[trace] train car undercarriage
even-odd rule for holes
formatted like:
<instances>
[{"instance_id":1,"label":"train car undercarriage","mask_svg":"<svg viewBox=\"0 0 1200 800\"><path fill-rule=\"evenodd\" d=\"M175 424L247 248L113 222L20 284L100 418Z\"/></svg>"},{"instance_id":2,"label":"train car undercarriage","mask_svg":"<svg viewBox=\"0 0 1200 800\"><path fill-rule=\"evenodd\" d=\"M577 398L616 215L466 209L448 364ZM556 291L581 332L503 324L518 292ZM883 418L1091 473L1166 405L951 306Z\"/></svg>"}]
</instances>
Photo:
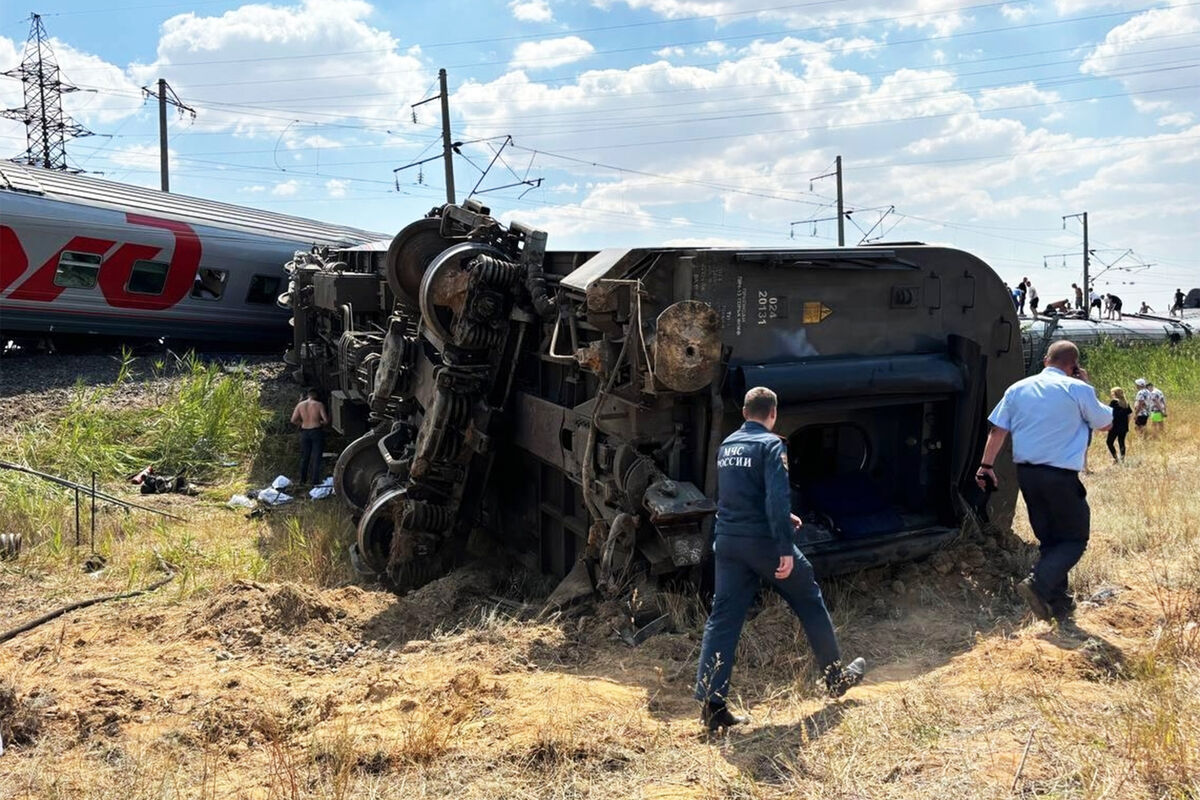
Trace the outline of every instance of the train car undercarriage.
<instances>
[{"instance_id":1,"label":"train car undercarriage","mask_svg":"<svg viewBox=\"0 0 1200 800\"><path fill-rule=\"evenodd\" d=\"M335 428L356 438L337 459L334 491L359 516L356 559L402 592L442 575L461 557L473 532L501 541L533 568L568 579L555 594L560 601L590 591L616 592L633 580L694 572L709 550L715 491L714 452L721 439L740 424L740 395L753 384L771 386L781 398L778 431L789 443L794 510L805 519L798 542L821 572L841 572L927 554L951 540L982 499L972 496L971 468L982 446L986 408L1023 370L1015 313L999 279L978 259L951 249L907 245L818 251L693 248L617 248L591 252L548 252L546 233L494 219L487 208L471 202L445 206L401 230L386 253L367 249L308 254L289 265L295 344L288 356L298 380L327 392ZM1012 514L1014 480L989 499L992 516L1003 522Z\"/></svg>"}]
</instances>

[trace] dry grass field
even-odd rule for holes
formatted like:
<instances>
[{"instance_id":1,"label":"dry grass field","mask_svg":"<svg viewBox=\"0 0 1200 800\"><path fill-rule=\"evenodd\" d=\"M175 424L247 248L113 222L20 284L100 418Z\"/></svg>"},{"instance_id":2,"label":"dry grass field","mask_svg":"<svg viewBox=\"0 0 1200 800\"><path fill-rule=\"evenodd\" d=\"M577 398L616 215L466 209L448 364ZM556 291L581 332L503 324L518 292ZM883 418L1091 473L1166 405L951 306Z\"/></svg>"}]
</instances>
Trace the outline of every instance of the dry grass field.
<instances>
[{"instance_id":1,"label":"dry grass field","mask_svg":"<svg viewBox=\"0 0 1200 800\"><path fill-rule=\"evenodd\" d=\"M523 604L538 587L515 570L470 565L404 599L354 581L343 552L353 532L334 501L307 502L252 518L223 506L231 492L264 482L292 455L278 412L295 391L261 368L246 377L212 375L207 390L230 397L232 421L262 446L208 443L240 465L206 473L202 495L144 498L189 518L181 524L139 513L98 515L97 548L109 561L99 574L80 570L90 548L73 546L73 510L62 493L7 476L0 485L0 526L26 534L22 557L0 563L0 628L6 629L69 601L143 585L161 577L160 562L175 565L178 577L155 593L73 612L0 645L0 798L205 798L479 798L1041 798L1198 800L1200 793L1200 394L1176 393L1166 438L1132 438L1128 462L1113 466L1098 439L1086 480L1093 511L1092 544L1075 576L1082 603L1075 627L1059 628L1033 620L1013 597L1012 583L1032 557L1029 528L1019 507L1015 532L976 532L924 564L890 567L832 582L826 587L845 651L870 661L868 680L837 703L820 696L800 626L772 599L748 625L734 679L739 701L753 722L717 739L701 737L690 690L704 614L694 600L673 598L674 630L631 649L612 634L621 609L602 605L546 616ZM64 404L38 403L7 385L5 403L30 410L26 419L0 429L0 459L50 452L78 440L80 459L104 455L104 433L64 420ZM186 371L176 378L147 380L160 416L188 401L176 388L191 381ZM138 403L128 393L98 393L86 407L105 420ZM155 416L122 435L139 439ZM172 445L188 454L201 433Z\"/></svg>"}]
</instances>

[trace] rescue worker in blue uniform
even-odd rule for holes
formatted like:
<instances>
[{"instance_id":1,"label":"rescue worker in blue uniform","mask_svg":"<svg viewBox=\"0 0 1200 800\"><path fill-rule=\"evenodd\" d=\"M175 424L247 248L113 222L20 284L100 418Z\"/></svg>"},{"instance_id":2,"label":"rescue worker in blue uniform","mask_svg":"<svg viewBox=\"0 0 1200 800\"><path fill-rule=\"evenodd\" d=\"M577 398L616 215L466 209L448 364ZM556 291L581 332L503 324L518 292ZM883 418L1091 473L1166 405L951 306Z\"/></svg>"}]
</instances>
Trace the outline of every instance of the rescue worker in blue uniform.
<instances>
[{"instance_id":1,"label":"rescue worker in blue uniform","mask_svg":"<svg viewBox=\"0 0 1200 800\"><path fill-rule=\"evenodd\" d=\"M777 396L769 389L757 386L746 393L743 408L745 424L722 442L717 455L718 507L714 540L715 570L715 593L702 644L694 697L702 703L702 723L711 731L746 722L744 717L735 716L726 705L734 656L746 615L763 580L779 593L800 620L824 678L828 695L838 697L862 680L867 664L859 657L843 668L837 638L811 565L793 542L793 533L802 523L791 511L785 447L780 437L771 432L777 417Z\"/></svg>"}]
</instances>

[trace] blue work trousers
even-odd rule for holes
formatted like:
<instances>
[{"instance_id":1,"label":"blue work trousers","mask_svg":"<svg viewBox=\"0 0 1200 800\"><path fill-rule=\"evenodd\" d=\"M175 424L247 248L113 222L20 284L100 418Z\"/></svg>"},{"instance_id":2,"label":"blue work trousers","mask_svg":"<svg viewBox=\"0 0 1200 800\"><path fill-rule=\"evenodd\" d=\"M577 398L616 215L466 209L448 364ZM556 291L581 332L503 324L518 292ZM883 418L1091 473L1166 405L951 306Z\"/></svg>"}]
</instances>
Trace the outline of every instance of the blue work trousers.
<instances>
[{"instance_id":1,"label":"blue work trousers","mask_svg":"<svg viewBox=\"0 0 1200 800\"><path fill-rule=\"evenodd\" d=\"M302 484L308 482L316 485L320 483L320 476L324 442L324 431L321 427L311 429L302 429L300 435L301 451L300 474L297 482Z\"/></svg>"},{"instance_id":2,"label":"blue work trousers","mask_svg":"<svg viewBox=\"0 0 1200 800\"><path fill-rule=\"evenodd\" d=\"M712 611L706 624L697 676L695 696L698 700L718 704L725 703L736 650L747 613L762 582L766 582L785 600L799 619L818 664L822 670L840 659L839 647L830 617L811 565L798 548L793 547L794 567L788 578L779 581L773 576L779 561L777 545L772 539L728 536L717 536L714 543L715 563L715 591Z\"/></svg>"},{"instance_id":3,"label":"blue work trousers","mask_svg":"<svg viewBox=\"0 0 1200 800\"><path fill-rule=\"evenodd\" d=\"M1088 544L1090 527L1090 509L1086 500L1086 490L1075 471L1040 465L1017 464L1018 484L1025 501L1032 529L1039 542L1040 556L1032 571L1034 591L1050 606L1052 613L1059 614L1070 610L1072 599L1068 587L1068 574L1081 558Z\"/></svg>"}]
</instances>

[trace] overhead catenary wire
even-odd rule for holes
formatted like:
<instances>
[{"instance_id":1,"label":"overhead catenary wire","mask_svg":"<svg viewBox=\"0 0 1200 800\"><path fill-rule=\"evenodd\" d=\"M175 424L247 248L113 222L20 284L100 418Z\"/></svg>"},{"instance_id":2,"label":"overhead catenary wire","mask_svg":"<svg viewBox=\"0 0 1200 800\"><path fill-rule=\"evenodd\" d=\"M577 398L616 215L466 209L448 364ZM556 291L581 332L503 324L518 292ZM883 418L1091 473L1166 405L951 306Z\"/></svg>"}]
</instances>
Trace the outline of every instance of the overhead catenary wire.
<instances>
[{"instance_id":1,"label":"overhead catenary wire","mask_svg":"<svg viewBox=\"0 0 1200 800\"><path fill-rule=\"evenodd\" d=\"M1039 153L1060 152L1073 149L1095 149L1098 147L1114 147L1123 146L1122 143L1114 142L1114 143L1103 145L1085 145L1072 148L1058 148L1030 151L1026 153L1010 154L999 154L991 158L999 158L1018 157L1028 155L1033 156ZM900 165L896 163L889 164L883 163L864 164L857 162L850 168L857 170L884 169L894 166ZM929 160L922 162L907 162L914 165L922 163L951 163L955 161L969 162L986 159L986 156L982 157L977 156L964 159ZM304 173L292 173L302 181L321 180L328 178L324 175L311 175ZM658 173L654 179L671 182L678 182L671 176ZM291 200L279 199L270 201L271 202L297 202ZM970 226L960 225L960 229L970 229ZM985 7L998 4L982 4L978 7ZM903 215L913 219L919 218L911 215ZM528 37L513 37L516 38L536 38L532 35ZM753 178L747 177L746 181L753 181ZM383 185L387 182L380 181L378 185ZM232 164L236 168L241 168L240 165ZM1137 10L1134 10L1126 13L1136 13ZM366 164L371 162L353 162L358 163ZM455 43L443 43L449 46ZM994 109L998 112L1006 109ZM555 204L543 204L551 207ZM1166 141L1165 138L1159 141ZM770 177L777 177L774 174ZM355 126L345 126L351 128ZM317 124L326 124L324 123L314 123ZM333 166L342 166L340 165L330 165ZM350 166L349 163L344 166ZM904 212L898 212L899 215ZM348 177L345 179L353 179Z\"/></svg>"},{"instance_id":2,"label":"overhead catenary wire","mask_svg":"<svg viewBox=\"0 0 1200 800\"><path fill-rule=\"evenodd\" d=\"M678 124L685 120L688 124L746 118L746 112L737 110L737 103L747 103L749 107L758 107L756 100L780 98L795 94L820 93L821 83L797 77L794 81L801 84L801 88L791 92L774 91L763 94L740 94L733 102L725 103L731 110L702 116L693 112L682 115L639 115L640 121L635 123L620 122L576 128L563 127L580 124L574 117L594 114L596 109L584 109L535 113L522 113L519 123L505 123L511 132L519 132L524 124L540 132L551 132L561 134ZM278 120L289 123L302 122L333 127L361 127L315 120L300 120L288 114L312 114L333 119L358 119L395 125L399 119L374 117L337 111L319 111L308 109L276 107L270 104L281 103L310 102L325 99L345 99L363 96L391 95L391 91L359 95L344 94L295 98L229 101L212 98L196 98L195 102L212 110ZM892 106L899 101L908 102L943 97L947 90L963 94L1011 88L1010 80L976 85L941 87L929 92L863 100L861 96L848 99L753 112L748 116L759 117L851 107L857 110L865 107ZM1087 84L1160 73L1191 69L1200 66L1193 55L1187 58L1141 64L1138 68L1112 71L1101 74L1080 74L1076 71L1038 79L1035 84L1039 90L1071 85ZM947 72L889 82L889 90L946 79ZM626 112L682 106L695 106L696 100L686 102L643 106L617 106L608 110ZM948 73L958 78L1030 69L1022 66L963 73ZM117 96L133 96L131 92L107 87L92 87L99 93ZM1070 98L1026 104L1030 107L1051 106L1060 102L1073 102ZM356 104L356 108L394 107L394 102L383 104ZM979 110L986 113L1009 110L1015 107L998 106ZM556 128L546 121L555 118L563 118ZM1103 97L1127 96L1127 91ZM467 122L478 126L487 122L481 120ZM618 100L628 95L621 94L614 97ZM502 133L487 134L498 138ZM1055 63L1076 63L1070 60ZM1174 87L1160 87L1168 91ZM422 127L437 127L431 124Z\"/></svg>"},{"instance_id":3,"label":"overhead catenary wire","mask_svg":"<svg viewBox=\"0 0 1200 800\"><path fill-rule=\"evenodd\" d=\"M894 22L903 22L918 18L942 15L944 11L939 10L878 17L850 22L758 31L748 33L674 41L662 41L642 45L596 50L589 55L597 56L659 50L665 47L682 47L704 45L713 42L751 41L767 36L793 36L806 33L827 35L841 28L858 29L864 26ZM1002 33L1016 32L1130 16L1160 7L1151 5L1132 9L978 29L891 40L880 43L876 47L891 47ZM218 59L206 59L172 62L172 66L178 67L273 62L312 58L312 54L298 54ZM394 48L370 48L364 49L322 52L325 57L377 54L395 52ZM445 69L461 69L511 63L507 59L498 61L474 61L447 65ZM1003 3L991 2L961 9L1000 7ZM1174 4L1173 8L1184 8L1200 5L1200 1ZM572 32L567 28L556 35L565 35ZM549 55L539 60L552 60Z\"/></svg>"},{"instance_id":4,"label":"overhead catenary wire","mask_svg":"<svg viewBox=\"0 0 1200 800\"><path fill-rule=\"evenodd\" d=\"M935 62L905 66L910 71L936 70L940 75L931 77L909 78L894 81L893 86L924 82L949 74L959 78L1037 69L1079 63L1077 58L968 71L949 71L949 67L1012 60L1032 56L1066 52L1078 53L1078 46L1012 53L984 58L963 60L953 65ZM244 86L319 81L350 80L367 77L380 77L389 73L372 72L368 73L321 74L298 77L212 83L188 83L188 89L219 88L227 90L232 86ZM672 86L674 87L622 92L619 97L663 96L712 90L711 86ZM1194 45L1184 45L1092 55L1091 59L1108 60L1135 55L1142 56L1183 50L1194 51ZM770 94L742 95L739 99L779 96L780 77L772 76L771 80L736 83L738 89L763 86L776 88ZM343 99L392 96L395 90L379 91L304 97L305 100ZM826 83L834 84L838 78L819 79L799 76L787 82L803 83L807 90L821 90ZM547 86L579 80L587 76L588 72L578 72L571 75L539 78L536 83ZM763 61L786 61L791 57L776 54L767 56L749 56L737 59L735 63L742 65ZM727 59L722 61L665 65L668 69L713 67L731 63ZM859 77L891 76L895 69L881 68L854 72ZM694 99L667 104L658 103L629 107L633 109L651 109L692 104ZM558 111L530 115L536 119L548 117L590 113L586 110L574 111ZM525 89L529 84L525 82L508 84L493 80L488 86L493 89L503 89L508 86ZM1144 37L1140 42L1192 35L1175 33ZM456 91L470 84L479 85L475 79L469 78L460 83ZM247 98L241 102L264 102ZM1102 79L1104 75L1095 75L1092 79Z\"/></svg>"}]
</instances>

